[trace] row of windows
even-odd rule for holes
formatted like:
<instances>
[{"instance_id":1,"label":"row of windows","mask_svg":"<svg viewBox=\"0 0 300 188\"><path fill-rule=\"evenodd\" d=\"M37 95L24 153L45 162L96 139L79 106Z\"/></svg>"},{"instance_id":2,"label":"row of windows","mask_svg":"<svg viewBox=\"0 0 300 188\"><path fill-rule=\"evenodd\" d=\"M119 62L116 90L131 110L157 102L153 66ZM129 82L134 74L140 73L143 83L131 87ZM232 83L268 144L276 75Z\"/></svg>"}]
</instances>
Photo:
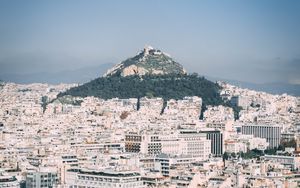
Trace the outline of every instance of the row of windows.
<instances>
[{"instance_id":1,"label":"row of windows","mask_svg":"<svg viewBox=\"0 0 300 188\"><path fill-rule=\"evenodd\" d=\"M87 180L94 181L95 184L97 181L112 182L116 183L121 182L131 182L140 181L140 178L139 177L135 177L123 179L115 178L109 178L99 177L95 177L85 176L79 175L78 178L80 180Z\"/></svg>"},{"instance_id":2,"label":"row of windows","mask_svg":"<svg viewBox=\"0 0 300 188\"><path fill-rule=\"evenodd\" d=\"M78 182L79 185L73 185L69 187L76 188L96 188L100 186L103 187L120 187L129 188L138 187L143 185L143 182L142 181L138 182L122 184L116 183L100 183L96 184L91 182L85 181L86 182L81 181L83 182ZM80 184L85 185L85 186L81 186ZM87 184L89 186L86 186Z\"/></svg>"}]
</instances>

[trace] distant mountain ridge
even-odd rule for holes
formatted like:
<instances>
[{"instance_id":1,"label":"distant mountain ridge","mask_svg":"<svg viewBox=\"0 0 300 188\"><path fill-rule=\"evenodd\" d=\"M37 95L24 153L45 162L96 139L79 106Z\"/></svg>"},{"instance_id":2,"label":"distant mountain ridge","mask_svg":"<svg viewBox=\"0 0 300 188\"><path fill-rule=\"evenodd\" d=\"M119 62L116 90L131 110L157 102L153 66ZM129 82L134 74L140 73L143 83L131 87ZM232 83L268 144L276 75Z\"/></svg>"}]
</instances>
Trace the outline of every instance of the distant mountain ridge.
<instances>
[{"instance_id":1,"label":"distant mountain ridge","mask_svg":"<svg viewBox=\"0 0 300 188\"><path fill-rule=\"evenodd\" d=\"M104 76L109 76L118 75L122 76L139 75L139 76L149 74L155 75L174 74L186 74L186 72L182 65L176 62L167 54L161 51L162 50L155 49L150 46L146 46L139 54L133 57L127 59L118 64L111 69L110 68Z\"/></svg>"},{"instance_id":2,"label":"distant mountain ridge","mask_svg":"<svg viewBox=\"0 0 300 188\"><path fill-rule=\"evenodd\" d=\"M61 83L85 83L92 80L96 77L98 77L104 74L107 70L108 69L114 65L111 63L106 63L96 66L91 66L77 69L73 70L68 70L56 72L52 73L53 72L47 72L29 73L25 74L17 73L12 73L0 74L0 79L7 82L13 82L21 84L40 83L58 84Z\"/></svg>"},{"instance_id":3,"label":"distant mountain ridge","mask_svg":"<svg viewBox=\"0 0 300 188\"><path fill-rule=\"evenodd\" d=\"M243 88L249 89L257 91L265 92L276 95L280 95L285 93L294 96L300 96L300 85L295 84L283 83L253 83L235 80L221 78L217 78L208 76L205 77L212 81L225 81L225 82L238 87Z\"/></svg>"},{"instance_id":4,"label":"distant mountain ridge","mask_svg":"<svg viewBox=\"0 0 300 188\"><path fill-rule=\"evenodd\" d=\"M176 62L167 54L157 49L155 49L147 45L142 51L135 56L127 59L116 65L107 71L103 76L86 83L70 89L65 92L60 94L58 97L69 95L79 97L94 96L105 99L114 98L138 98L146 96L149 97L160 97L164 99L181 99L186 96L197 96L202 97L205 104L220 104L222 101L219 94L221 87L217 84L195 74L188 75L182 65Z\"/></svg>"}]
</instances>

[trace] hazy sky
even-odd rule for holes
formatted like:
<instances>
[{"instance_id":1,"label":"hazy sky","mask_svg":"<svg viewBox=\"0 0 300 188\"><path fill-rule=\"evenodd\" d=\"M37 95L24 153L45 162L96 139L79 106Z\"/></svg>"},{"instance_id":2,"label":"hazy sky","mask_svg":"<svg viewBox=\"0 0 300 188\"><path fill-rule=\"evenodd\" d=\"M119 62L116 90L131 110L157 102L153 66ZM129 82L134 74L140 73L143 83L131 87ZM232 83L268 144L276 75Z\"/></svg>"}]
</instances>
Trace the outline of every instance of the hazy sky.
<instances>
[{"instance_id":1,"label":"hazy sky","mask_svg":"<svg viewBox=\"0 0 300 188\"><path fill-rule=\"evenodd\" d=\"M190 72L197 72L203 75L260 83L269 82L279 82L300 83L300 1L253 0L249 1L205 1L161 0L157 1L129 0L84 1L68 0L40 0L32 1L0 0L0 74L15 73L55 72L63 70L69 70L109 63L116 63L130 56L134 55L147 44L164 51L170 54Z\"/></svg>"}]
</instances>

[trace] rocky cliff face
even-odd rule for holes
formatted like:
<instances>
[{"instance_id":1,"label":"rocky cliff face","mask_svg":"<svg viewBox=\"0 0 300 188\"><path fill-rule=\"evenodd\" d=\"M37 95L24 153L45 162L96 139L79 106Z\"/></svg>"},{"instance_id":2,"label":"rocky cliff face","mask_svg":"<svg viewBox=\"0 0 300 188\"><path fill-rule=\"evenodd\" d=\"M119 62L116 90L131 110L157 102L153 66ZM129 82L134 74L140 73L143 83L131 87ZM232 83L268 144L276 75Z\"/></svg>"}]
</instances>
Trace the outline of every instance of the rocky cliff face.
<instances>
[{"instance_id":1,"label":"rocky cliff face","mask_svg":"<svg viewBox=\"0 0 300 188\"><path fill-rule=\"evenodd\" d=\"M131 58L129 58L113 67L112 69L108 70L106 74L103 75L105 76L120 75L122 76L137 75L154 74L152 75L174 74L186 74L186 72L181 64L180 64L176 62L167 54L159 50L153 48L149 46L147 46L137 55Z\"/></svg>"}]
</instances>

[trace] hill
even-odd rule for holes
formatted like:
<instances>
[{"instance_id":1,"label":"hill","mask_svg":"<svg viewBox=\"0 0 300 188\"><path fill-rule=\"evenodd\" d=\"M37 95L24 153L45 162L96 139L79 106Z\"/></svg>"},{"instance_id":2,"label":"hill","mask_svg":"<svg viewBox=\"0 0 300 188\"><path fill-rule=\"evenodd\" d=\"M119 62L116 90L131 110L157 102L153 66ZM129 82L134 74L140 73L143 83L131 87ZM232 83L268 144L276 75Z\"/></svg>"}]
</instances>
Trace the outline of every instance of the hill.
<instances>
[{"instance_id":1,"label":"hill","mask_svg":"<svg viewBox=\"0 0 300 188\"><path fill-rule=\"evenodd\" d=\"M186 73L182 65L176 62L167 54L151 47L147 47L137 55L122 62L111 69L102 77L97 78L85 84L70 89L65 92L58 95L58 98L65 96L83 97L92 96L98 97L103 99L120 98L140 98L145 96L150 98L155 97L163 98L165 102L170 99L181 99L187 96L197 96L202 98L202 112L205 110L207 105L223 105L230 106L230 104L225 104L219 95L221 87L216 83L210 81L196 74L186 74ZM235 109L234 107L235 112L239 112Z\"/></svg>"},{"instance_id":2,"label":"hill","mask_svg":"<svg viewBox=\"0 0 300 188\"><path fill-rule=\"evenodd\" d=\"M166 101L170 99L181 99L186 96L198 96L202 98L203 102L203 109L207 105L217 105L224 104L219 94L220 89L221 89L219 85L208 80L203 77L200 77L196 74L189 75L171 74L165 75L146 75L142 76L134 75L124 77L117 75L106 77L101 77L79 86L70 89L65 92L58 95L60 97L67 95L82 97L93 96L105 99L116 98L114 97L123 98L140 98L145 96L150 97L161 97Z\"/></svg>"},{"instance_id":3,"label":"hill","mask_svg":"<svg viewBox=\"0 0 300 188\"><path fill-rule=\"evenodd\" d=\"M222 102L219 93L220 87L219 85L208 80L195 74L189 75L179 75L170 74L166 75L149 75L139 76L135 75L123 77L121 76L100 77L85 84L70 89L63 93L61 93L57 96L60 97L66 95L77 96L82 97L93 96L105 99L108 99L116 97L121 98L139 98L144 96L151 97L161 97L166 100L171 99L181 99L186 96L198 96L203 98L203 102L207 104L217 105Z\"/></svg>"},{"instance_id":4,"label":"hill","mask_svg":"<svg viewBox=\"0 0 300 188\"><path fill-rule=\"evenodd\" d=\"M162 50L155 49L149 46L146 46L142 51L135 56L127 59L118 64L111 69L107 71L107 73L103 76L109 76L118 75L122 76L139 75L143 75L150 74L154 75L171 74L186 74L186 72L181 64L178 63L171 58L171 56L161 51Z\"/></svg>"}]
</instances>

